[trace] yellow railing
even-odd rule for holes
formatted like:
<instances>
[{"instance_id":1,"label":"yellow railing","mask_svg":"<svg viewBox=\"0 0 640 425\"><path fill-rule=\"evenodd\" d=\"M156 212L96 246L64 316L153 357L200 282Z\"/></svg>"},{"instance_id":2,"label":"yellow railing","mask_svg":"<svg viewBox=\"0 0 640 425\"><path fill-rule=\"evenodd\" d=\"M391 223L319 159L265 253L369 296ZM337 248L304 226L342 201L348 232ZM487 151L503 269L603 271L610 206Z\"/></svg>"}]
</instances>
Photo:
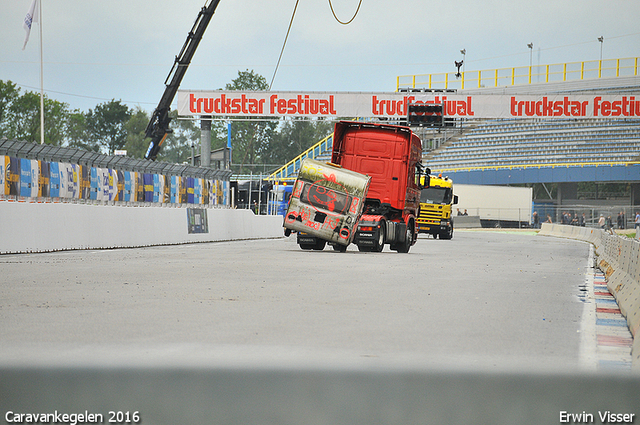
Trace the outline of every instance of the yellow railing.
<instances>
[{"instance_id":1,"label":"yellow railing","mask_svg":"<svg viewBox=\"0 0 640 425\"><path fill-rule=\"evenodd\" d=\"M639 57L633 58L611 59L544 65L540 65L462 72L459 78L455 72L431 74L402 75L397 77L396 89L407 88L452 89L490 88L538 83L573 81L587 79L629 76L638 76Z\"/></svg>"},{"instance_id":2,"label":"yellow railing","mask_svg":"<svg viewBox=\"0 0 640 425\"><path fill-rule=\"evenodd\" d=\"M268 180L280 180L290 178L298 173L302 160L306 158L315 158L325 152L332 149L333 143L333 133L332 133L305 151L271 174L268 178Z\"/></svg>"},{"instance_id":3,"label":"yellow railing","mask_svg":"<svg viewBox=\"0 0 640 425\"><path fill-rule=\"evenodd\" d=\"M436 166L431 167L433 173L455 172L462 171L478 171L493 170L514 169L537 168L559 168L582 167L617 166L625 166L640 165L640 162L636 161L625 161L620 162L595 162L573 163L559 163L537 164L502 165L486 166L473 166L455 167L439 168Z\"/></svg>"}]
</instances>

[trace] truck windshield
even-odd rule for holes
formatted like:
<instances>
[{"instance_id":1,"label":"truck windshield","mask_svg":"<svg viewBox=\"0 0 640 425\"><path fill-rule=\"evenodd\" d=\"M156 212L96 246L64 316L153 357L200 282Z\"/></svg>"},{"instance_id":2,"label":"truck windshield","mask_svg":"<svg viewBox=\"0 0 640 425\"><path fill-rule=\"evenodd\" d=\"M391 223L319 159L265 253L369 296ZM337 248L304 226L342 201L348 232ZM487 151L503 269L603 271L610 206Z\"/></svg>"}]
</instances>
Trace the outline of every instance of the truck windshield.
<instances>
[{"instance_id":1,"label":"truck windshield","mask_svg":"<svg viewBox=\"0 0 640 425\"><path fill-rule=\"evenodd\" d=\"M350 204L351 200L349 196L343 193L315 184L305 184L300 200L315 207L339 214L344 214Z\"/></svg>"},{"instance_id":2,"label":"truck windshield","mask_svg":"<svg viewBox=\"0 0 640 425\"><path fill-rule=\"evenodd\" d=\"M449 204L452 198L451 194L452 192L450 188L432 187L421 190L421 203L438 204Z\"/></svg>"},{"instance_id":3,"label":"truck windshield","mask_svg":"<svg viewBox=\"0 0 640 425\"><path fill-rule=\"evenodd\" d=\"M272 191L273 194L276 202L280 202L285 201L283 202L288 202L291 196L291 191L286 191L283 189L277 189Z\"/></svg>"}]
</instances>

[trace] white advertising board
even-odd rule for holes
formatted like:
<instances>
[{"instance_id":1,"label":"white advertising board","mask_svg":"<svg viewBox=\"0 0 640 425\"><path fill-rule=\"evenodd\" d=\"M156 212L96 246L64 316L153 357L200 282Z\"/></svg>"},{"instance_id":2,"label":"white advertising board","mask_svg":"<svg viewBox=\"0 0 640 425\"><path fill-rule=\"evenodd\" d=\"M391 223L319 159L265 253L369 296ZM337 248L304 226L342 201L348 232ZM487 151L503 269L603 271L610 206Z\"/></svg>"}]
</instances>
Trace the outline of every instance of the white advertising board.
<instances>
[{"instance_id":1,"label":"white advertising board","mask_svg":"<svg viewBox=\"0 0 640 425\"><path fill-rule=\"evenodd\" d=\"M303 117L327 117L400 118L406 116L407 103L433 103L444 104L445 116L455 118L591 118L640 117L640 98L628 95L502 95L470 95L418 93L311 92L231 91L178 90L178 114L183 117L209 115L220 117L278 117L282 116Z\"/></svg>"}]
</instances>

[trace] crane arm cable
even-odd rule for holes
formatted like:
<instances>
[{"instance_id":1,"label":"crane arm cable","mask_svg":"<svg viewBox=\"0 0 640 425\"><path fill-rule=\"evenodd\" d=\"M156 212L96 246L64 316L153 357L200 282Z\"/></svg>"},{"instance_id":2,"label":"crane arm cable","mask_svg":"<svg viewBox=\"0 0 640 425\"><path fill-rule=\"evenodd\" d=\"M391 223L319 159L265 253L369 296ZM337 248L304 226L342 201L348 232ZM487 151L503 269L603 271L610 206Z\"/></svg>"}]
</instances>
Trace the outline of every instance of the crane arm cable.
<instances>
[{"instance_id":1,"label":"crane arm cable","mask_svg":"<svg viewBox=\"0 0 640 425\"><path fill-rule=\"evenodd\" d=\"M269 90L271 90L277 71L285 48L287 41L292 25L296 12L298 6L299 0L296 0L296 2L289 25L284 41L278 60L269 86Z\"/></svg>"},{"instance_id":2,"label":"crane arm cable","mask_svg":"<svg viewBox=\"0 0 640 425\"><path fill-rule=\"evenodd\" d=\"M345 22L343 22L337 17L332 5L332 1L330 0L329 0L329 4L333 15L337 22L338 22L343 25L347 25L351 23L356 17L359 11L360 7L362 3L362 0L360 0L357 8L353 16L349 21Z\"/></svg>"}]
</instances>

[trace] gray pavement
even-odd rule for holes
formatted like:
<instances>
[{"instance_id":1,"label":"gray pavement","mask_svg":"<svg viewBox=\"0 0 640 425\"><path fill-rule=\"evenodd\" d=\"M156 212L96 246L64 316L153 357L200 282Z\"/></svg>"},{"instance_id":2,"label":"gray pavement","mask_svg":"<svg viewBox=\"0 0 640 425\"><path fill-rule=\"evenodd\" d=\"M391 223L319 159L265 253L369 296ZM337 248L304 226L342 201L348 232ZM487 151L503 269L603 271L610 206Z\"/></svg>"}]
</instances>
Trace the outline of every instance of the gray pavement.
<instances>
[{"instance_id":1,"label":"gray pavement","mask_svg":"<svg viewBox=\"0 0 640 425\"><path fill-rule=\"evenodd\" d=\"M577 368L580 360L583 305L578 296L588 266L589 244L521 233L472 231L458 232L450 242L421 237L408 255L385 250L381 253L361 253L352 247L345 254L326 249L321 252L299 250L294 238L95 251L0 256L0 363L9 364L203 364L211 363L238 364L306 362L310 360L384 364L444 365L468 368L516 368L521 370Z\"/></svg>"}]
</instances>

